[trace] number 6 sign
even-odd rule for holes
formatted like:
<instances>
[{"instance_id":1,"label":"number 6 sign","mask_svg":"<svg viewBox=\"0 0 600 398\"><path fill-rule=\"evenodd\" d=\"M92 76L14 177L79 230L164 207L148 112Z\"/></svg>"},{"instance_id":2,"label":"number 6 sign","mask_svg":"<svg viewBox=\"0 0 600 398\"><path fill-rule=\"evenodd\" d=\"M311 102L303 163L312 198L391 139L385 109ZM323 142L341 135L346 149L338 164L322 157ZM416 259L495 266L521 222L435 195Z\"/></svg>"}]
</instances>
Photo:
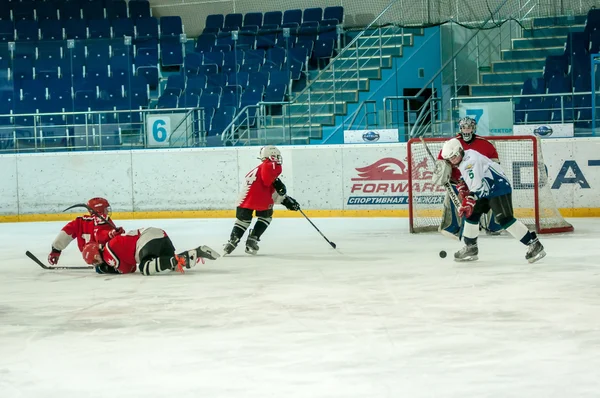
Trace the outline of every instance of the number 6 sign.
<instances>
[{"instance_id":1,"label":"number 6 sign","mask_svg":"<svg viewBox=\"0 0 600 398\"><path fill-rule=\"evenodd\" d=\"M171 133L171 121L169 115L158 115L156 116L148 116L146 119L146 124L147 146L152 147L163 146L167 146L171 145L169 140Z\"/></svg>"}]
</instances>

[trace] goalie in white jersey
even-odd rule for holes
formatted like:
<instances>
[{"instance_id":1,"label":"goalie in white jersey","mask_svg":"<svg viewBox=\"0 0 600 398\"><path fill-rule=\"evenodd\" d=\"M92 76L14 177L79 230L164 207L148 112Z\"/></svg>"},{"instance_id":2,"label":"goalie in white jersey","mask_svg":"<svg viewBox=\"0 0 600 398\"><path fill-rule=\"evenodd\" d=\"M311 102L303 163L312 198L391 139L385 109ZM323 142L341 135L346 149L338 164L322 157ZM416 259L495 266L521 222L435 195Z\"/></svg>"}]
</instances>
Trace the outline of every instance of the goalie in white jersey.
<instances>
[{"instance_id":1,"label":"goalie in white jersey","mask_svg":"<svg viewBox=\"0 0 600 398\"><path fill-rule=\"evenodd\" d=\"M466 246L454 255L456 261L470 261L477 260L478 252L477 240L479 232L479 223L480 217L491 209L498 224L515 238L528 247L525 258L532 263L544 257L546 253L535 232L531 232L523 223L514 218L512 200L512 188L502 167L485 156L474 150L463 150L462 144L455 138L445 142L442 151L442 158L458 168L469 190L469 194L465 196L459 209L459 216L465 217L463 236Z\"/></svg>"}]
</instances>

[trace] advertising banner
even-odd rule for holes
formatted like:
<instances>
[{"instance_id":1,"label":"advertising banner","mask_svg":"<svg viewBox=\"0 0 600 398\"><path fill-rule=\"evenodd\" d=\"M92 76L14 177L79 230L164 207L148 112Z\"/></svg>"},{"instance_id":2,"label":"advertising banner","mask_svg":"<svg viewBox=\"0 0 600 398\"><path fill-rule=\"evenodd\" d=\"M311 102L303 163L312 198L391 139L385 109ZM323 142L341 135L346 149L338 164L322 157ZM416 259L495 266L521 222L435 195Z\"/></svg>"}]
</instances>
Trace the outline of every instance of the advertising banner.
<instances>
[{"instance_id":1,"label":"advertising banner","mask_svg":"<svg viewBox=\"0 0 600 398\"><path fill-rule=\"evenodd\" d=\"M514 125L513 127L514 135L534 135L543 138L555 138L574 137L574 128L573 124L538 124L536 125Z\"/></svg>"},{"instance_id":2,"label":"advertising banner","mask_svg":"<svg viewBox=\"0 0 600 398\"><path fill-rule=\"evenodd\" d=\"M344 130L344 143L359 143L363 144L368 143L394 143L399 142L398 135L398 129L379 129L375 130Z\"/></svg>"},{"instance_id":3,"label":"advertising banner","mask_svg":"<svg viewBox=\"0 0 600 398\"><path fill-rule=\"evenodd\" d=\"M513 111L511 102L483 102L481 103L461 102L459 106L459 114L461 118L467 116L476 120L477 124L477 134L482 135L508 135L512 134L513 128Z\"/></svg>"}]
</instances>

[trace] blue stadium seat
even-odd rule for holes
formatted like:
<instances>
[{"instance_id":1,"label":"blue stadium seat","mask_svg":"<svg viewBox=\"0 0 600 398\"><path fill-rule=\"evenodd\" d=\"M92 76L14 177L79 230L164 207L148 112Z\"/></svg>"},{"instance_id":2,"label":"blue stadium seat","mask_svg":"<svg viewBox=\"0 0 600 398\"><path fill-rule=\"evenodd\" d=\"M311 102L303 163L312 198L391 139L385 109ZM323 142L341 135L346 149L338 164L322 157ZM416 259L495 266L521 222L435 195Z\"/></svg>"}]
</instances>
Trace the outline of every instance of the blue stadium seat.
<instances>
[{"instance_id":1,"label":"blue stadium seat","mask_svg":"<svg viewBox=\"0 0 600 398\"><path fill-rule=\"evenodd\" d=\"M285 61L286 55L286 49L279 47L274 47L268 49L266 53L265 66L271 64L276 66L268 69L280 70L282 65Z\"/></svg>"},{"instance_id":2,"label":"blue stadium seat","mask_svg":"<svg viewBox=\"0 0 600 398\"><path fill-rule=\"evenodd\" d=\"M298 34L299 25L295 23L285 23L282 27L277 33L276 42L276 47L282 47L288 49L294 46L297 40ZM284 34L283 29L289 29L290 33L289 37L285 37Z\"/></svg>"},{"instance_id":3,"label":"blue stadium seat","mask_svg":"<svg viewBox=\"0 0 600 398\"><path fill-rule=\"evenodd\" d=\"M56 3L48 1L46 2L36 2L35 6L37 19L38 21L51 20L58 20L58 11Z\"/></svg>"},{"instance_id":4,"label":"blue stadium seat","mask_svg":"<svg viewBox=\"0 0 600 398\"><path fill-rule=\"evenodd\" d=\"M337 43L338 37L337 33L337 29L338 21L335 19L328 19L320 22L318 30L319 30L318 37L320 40L327 39L333 39L334 43Z\"/></svg>"},{"instance_id":5,"label":"blue stadium seat","mask_svg":"<svg viewBox=\"0 0 600 398\"><path fill-rule=\"evenodd\" d=\"M10 7L0 7L0 21L12 21L11 12L11 11Z\"/></svg>"},{"instance_id":6,"label":"blue stadium seat","mask_svg":"<svg viewBox=\"0 0 600 398\"><path fill-rule=\"evenodd\" d=\"M40 102L38 109L39 113L46 113L49 115L39 115L39 124L49 126L56 125L60 125L65 123L65 117L60 114L65 108L69 109L72 105L67 102L67 99L59 98L49 99Z\"/></svg>"},{"instance_id":7,"label":"blue stadium seat","mask_svg":"<svg viewBox=\"0 0 600 398\"><path fill-rule=\"evenodd\" d=\"M238 108L239 104L240 97L234 93L227 91L229 92L223 92L220 98L220 99L219 107L230 106Z\"/></svg>"},{"instance_id":8,"label":"blue stadium seat","mask_svg":"<svg viewBox=\"0 0 600 398\"><path fill-rule=\"evenodd\" d=\"M527 123L542 122L546 122L550 120L550 106L553 104L546 104L543 97L526 97L521 99L521 102L525 101L526 110L526 119ZM522 95L544 94L546 90L545 86L545 82L543 78L529 78L524 82L522 90Z\"/></svg>"},{"instance_id":9,"label":"blue stadium seat","mask_svg":"<svg viewBox=\"0 0 600 398\"><path fill-rule=\"evenodd\" d=\"M42 20L39 25L40 29L40 35L42 40L64 40L64 33L63 28L60 21L52 20Z\"/></svg>"},{"instance_id":10,"label":"blue stadium seat","mask_svg":"<svg viewBox=\"0 0 600 398\"><path fill-rule=\"evenodd\" d=\"M197 39L195 45L195 52L210 52L212 48L216 43L216 35L212 33L202 33Z\"/></svg>"},{"instance_id":11,"label":"blue stadium seat","mask_svg":"<svg viewBox=\"0 0 600 398\"><path fill-rule=\"evenodd\" d=\"M193 94L198 96L202 95L207 83L207 79L205 75L199 75L197 76L188 76L186 84L185 92L189 94Z\"/></svg>"},{"instance_id":12,"label":"blue stadium seat","mask_svg":"<svg viewBox=\"0 0 600 398\"><path fill-rule=\"evenodd\" d=\"M209 86L213 86L222 87L226 85L227 85L227 75L218 73L214 74L211 74L207 75L207 89L208 87Z\"/></svg>"},{"instance_id":13,"label":"blue stadium seat","mask_svg":"<svg viewBox=\"0 0 600 398\"><path fill-rule=\"evenodd\" d=\"M163 95L158 98L157 108L160 109L168 109L177 108L178 102L178 98L177 96L169 95Z\"/></svg>"},{"instance_id":14,"label":"blue stadium seat","mask_svg":"<svg viewBox=\"0 0 600 398\"><path fill-rule=\"evenodd\" d=\"M233 120L236 114L236 107L232 106L222 106L217 109L212 119L210 129L207 135L213 136L222 134L224 130Z\"/></svg>"},{"instance_id":15,"label":"blue stadium seat","mask_svg":"<svg viewBox=\"0 0 600 398\"><path fill-rule=\"evenodd\" d=\"M128 14L127 5L124 0L112 0L106 2L106 6L107 18L111 20L118 19L123 19L128 18Z\"/></svg>"},{"instance_id":16,"label":"blue stadium seat","mask_svg":"<svg viewBox=\"0 0 600 398\"><path fill-rule=\"evenodd\" d=\"M107 39L111 38L111 30L110 21L106 19L93 19L88 21L88 35L90 39Z\"/></svg>"},{"instance_id":17,"label":"blue stadium seat","mask_svg":"<svg viewBox=\"0 0 600 398\"><path fill-rule=\"evenodd\" d=\"M220 70L220 73L226 74L228 75L235 74L239 72L240 66L239 64L236 64L232 65L223 65Z\"/></svg>"},{"instance_id":18,"label":"blue stadium seat","mask_svg":"<svg viewBox=\"0 0 600 398\"><path fill-rule=\"evenodd\" d=\"M316 64L319 68L327 64L333 56L334 50L334 39L320 39L315 42L314 50L311 57L315 60Z\"/></svg>"},{"instance_id":19,"label":"blue stadium seat","mask_svg":"<svg viewBox=\"0 0 600 398\"><path fill-rule=\"evenodd\" d=\"M264 24L260 29L257 34L256 42L255 47L257 49L267 49L275 46L277 41L278 26L273 24L272 25L268 25Z\"/></svg>"},{"instance_id":20,"label":"blue stadium seat","mask_svg":"<svg viewBox=\"0 0 600 398\"><path fill-rule=\"evenodd\" d=\"M316 8L310 8L304 9L302 22L304 23L309 22L315 22L320 23L323 18L323 9L319 7L314 7Z\"/></svg>"},{"instance_id":21,"label":"blue stadium seat","mask_svg":"<svg viewBox=\"0 0 600 398\"><path fill-rule=\"evenodd\" d=\"M269 80L268 85L281 85L290 86L291 80L291 72L288 70L284 70L280 71L274 71L269 74Z\"/></svg>"},{"instance_id":22,"label":"blue stadium seat","mask_svg":"<svg viewBox=\"0 0 600 398\"><path fill-rule=\"evenodd\" d=\"M14 25L12 21L8 20L0 20L0 42L10 42L15 40L14 35Z\"/></svg>"},{"instance_id":23,"label":"blue stadium seat","mask_svg":"<svg viewBox=\"0 0 600 398\"><path fill-rule=\"evenodd\" d=\"M187 75L196 75L199 73L199 69L202 64L203 59L202 54L196 53L186 53L184 60L184 70Z\"/></svg>"},{"instance_id":24,"label":"blue stadium seat","mask_svg":"<svg viewBox=\"0 0 600 398\"><path fill-rule=\"evenodd\" d=\"M204 65L212 64L216 65L220 68L224 63L224 53L222 52L211 52L207 53L204 53L203 62Z\"/></svg>"},{"instance_id":25,"label":"blue stadium seat","mask_svg":"<svg viewBox=\"0 0 600 398\"><path fill-rule=\"evenodd\" d=\"M234 42L230 32L222 32L217 35L216 44L212 49L213 52L217 51L226 52L230 51L232 50L234 46Z\"/></svg>"},{"instance_id":26,"label":"blue stadium seat","mask_svg":"<svg viewBox=\"0 0 600 398\"><path fill-rule=\"evenodd\" d=\"M259 28L262 26L263 20L263 14L259 12L249 12L251 13L246 13L244 16L243 22L243 26L255 26Z\"/></svg>"},{"instance_id":27,"label":"blue stadium seat","mask_svg":"<svg viewBox=\"0 0 600 398\"><path fill-rule=\"evenodd\" d=\"M33 60L25 58L18 58L13 60L13 73L15 80L24 80L33 79Z\"/></svg>"},{"instance_id":28,"label":"blue stadium seat","mask_svg":"<svg viewBox=\"0 0 600 398\"><path fill-rule=\"evenodd\" d=\"M12 9L13 21L29 20L34 21L34 3L31 1L24 1L22 2L13 2ZM5 3L3 6L4 7L8 6Z\"/></svg>"},{"instance_id":29,"label":"blue stadium seat","mask_svg":"<svg viewBox=\"0 0 600 398\"><path fill-rule=\"evenodd\" d=\"M293 80L300 80L301 76L304 71L304 66L306 62L307 52L306 48L293 48L288 51L286 60L286 64L282 68L282 70L290 70L291 74Z\"/></svg>"},{"instance_id":30,"label":"blue stadium seat","mask_svg":"<svg viewBox=\"0 0 600 398\"><path fill-rule=\"evenodd\" d=\"M240 72L251 73L259 72L261 69L261 64L257 63L245 63L240 66Z\"/></svg>"},{"instance_id":31,"label":"blue stadium seat","mask_svg":"<svg viewBox=\"0 0 600 398\"><path fill-rule=\"evenodd\" d=\"M210 75L218 73L218 66L215 64L202 64L204 65L200 65L198 72L199 74L206 75Z\"/></svg>"},{"instance_id":32,"label":"blue stadium seat","mask_svg":"<svg viewBox=\"0 0 600 398\"><path fill-rule=\"evenodd\" d=\"M323 18L323 20L334 19L338 21L338 25L343 23L343 19L344 9L342 6L332 6L330 7L326 7L324 11Z\"/></svg>"},{"instance_id":33,"label":"blue stadium seat","mask_svg":"<svg viewBox=\"0 0 600 398\"><path fill-rule=\"evenodd\" d=\"M15 49L13 53L13 58L16 59L20 58L29 59L35 59L37 51L36 43L32 42L15 42Z\"/></svg>"},{"instance_id":34,"label":"blue stadium seat","mask_svg":"<svg viewBox=\"0 0 600 398\"><path fill-rule=\"evenodd\" d=\"M172 75L168 77L166 86L163 91L161 95L170 95L179 97L185 89L186 85L186 77L182 75Z\"/></svg>"},{"instance_id":35,"label":"blue stadium seat","mask_svg":"<svg viewBox=\"0 0 600 398\"><path fill-rule=\"evenodd\" d=\"M41 143L41 147L51 149L54 151L58 148L62 148L66 149L67 145L68 129L64 127L43 127L40 131Z\"/></svg>"},{"instance_id":36,"label":"blue stadium seat","mask_svg":"<svg viewBox=\"0 0 600 398\"><path fill-rule=\"evenodd\" d=\"M283 14L283 19L282 24L284 25L288 23L294 23L298 25L302 24L302 10L298 9L293 9L289 10L285 10Z\"/></svg>"},{"instance_id":37,"label":"blue stadium seat","mask_svg":"<svg viewBox=\"0 0 600 398\"><path fill-rule=\"evenodd\" d=\"M158 28L158 19L151 17L141 18L137 19L135 23L136 33L136 38L141 39L156 39L159 37Z\"/></svg>"},{"instance_id":38,"label":"blue stadium seat","mask_svg":"<svg viewBox=\"0 0 600 398\"><path fill-rule=\"evenodd\" d=\"M58 59L62 58L65 54L65 46L64 48L65 43L62 41L52 41L50 42L38 43L38 60L49 59Z\"/></svg>"},{"instance_id":39,"label":"blue stadium seat","mask_svg":"<svg viewBox=\"0 0 600 398\"><path fill-rule=\"evenodd\" d=\"M129 8L129 17L135 20L145 18L151 17L150 3L146 0L130 0L128 4Z\"/></svg>"},{"instance_id":40,"label":"blue stadium seat","mask_svg":"<svg viewBox=\"0 0 600 398\"><path fill-rule=\"evenodd\" d=\"M281 102L285 101L285 97L287 92L287 85L279 84L271 84L266 88L263 101L268 102Z\"/></svg>"},{"instance_id":41,"label":"blue stadium seat","mask_svg":"<svg viewBox=\"0 0 600 398\"><path fill-rule=\"evenodd\" d=\"M223 53L223 66L230 65L238 65L243 63L245 54L244 52L240 50L235 50L237 51L234 51Z\"/></svg>"},{"instance_id":42,"label":"blue stadium seat","mask_svg":"<svg viewBox=\"0 0 600 398\"><path fill-rule=\"evenodd\" d=\"M175 37L173 38L165 38L161 39L160 43L161 55L161 63L163 67L182 66L184 61L183 54L183 47L179 40L179 37Z\"/></svg>"},{"instance_id":43,"label":"blue stadium seat","mask_svg":"<svg viewBox=\"0 0 600 398\"><path fill-rule=\"evenodd\" d=\"M136 68L136 75L145 79L151 90L157 89L159 81L159 72L157 66L142 66Z\"/></svg>"},{"instance_id":44,"label":"blue stadium seat","mask_svg":"<svg viewBox=\"0 0 600 398\"><path fill-rule=\"evenodd\" d=\"M177 16L167 16L163 17L160 17L160 30L161 38L166 37L177 37L179 40L179 36L183 33L183 27L181 17Z\"/></svg>"},{"instance_id":45,"label":"blue stadium seat","mask_svg":"<svg viewBox=\"0 0 600 398\"><path fill-rule=\"evenodd\" d=\"M64 30L66 39L82 40L87 38L87 32L86 21L77 19L72 19L63 22Z\"/></svg>"},{"instance_id":46,"label":"blue stadium seat","mask_svg":"<svg viewBox=\"0 0 600 398\"><path fill-rule=\"evenodd\" d=\"M39 39L38 24L36 21L24 20L15 22L15 28L16 34L15 38L20 41L35 41Z\"/></svg>"},{"instance_id":47,"label":"blue stadium seat","mask_svg":"<svg viewBox=\"0 0 600 398\"><path fill-rule=\"evenodd\" d=\"M226 32L236 31L240 29L242 25L243 19L243 15L240 13L232 13L226 15L224 20L223 31Z\"/></svg>"},{"instance_id":48,"label":"blue stadium seat","mask_svg":"<svg viewBox=\"0 0 600 398\"><path fill-rule=\"evenodd\" d=\"M186 93L181 96L178 102L178 107L183 108L195 108L199 106L199 96L195 94L190 93Z\"/></svg>"},{"instance_id":49,"label":"blue stadium seat","mask_svg":"<svg viewBox=\"0 0 600 398\"><path fill-rule=\"evenodd\" d=\"M134 59L135 65L139 67L140 66L157 66L159 61L158 56L158 49L150 47L142 47L136 49L137 53Z\"/></svg>"},{"instance_id":50,"label":"blue stadium seat","mask_svg":"<svg viewBox=\"0 0 600 398\"><path fill-rule=\"evenodd\" d=\"M82 13L83 19L89 20L98 19L106 19L106 14L102 0L96 0L94 1L83 1L81 4Z\"/></svg>"},{"instance_id":51,"label":"blue stadium seat","mask_svg":"<svg viewBox=\"0 0 600 398\"><path fill-rule=\"evenodd\" d=\"M112 40L110 46L110 52L112 58L118 58L133 59L133 46L125 44L122 40L118 39L116 40Z\"/></svg>"},{"instance_id":52,"label":"blue stadium seat","mask_svg":"<svg viewBox=\"0 0 600 398\"><path fill-rule=\"evenodd\" d=\"M269 80L269 76L267 73L261 72L255 72L249 74L249 81L248 86L251 87L266 87L268 84Z\"/></svg>"},{"instance_id":53,"label":"blue stadium seat","mask_svg":"<svg viewBox=\"0 0 600 398\"><path fill-rule=\"evenodd\" d=\"M59 3L58 11L60 17L59 19L63 21L68 20L77 20L82 18L82 13L81 8L77 5L75 5L71 2Z\"/></svg>"},{"instance_id":54,"label":"blue stadium seat","mask_svg":"<svg viewBox=\"0 0 600 398\"><path fill-rule=\"evenodd\" d=\"M249 83L249 74L246 72L235 72L237 73L232 73L228 74L227 80L229 84L240 86L243 88L247 87Z\"/></svg>"},{"instance_id":55,"label":"blue stadium seat","mask_svg":"<svg viewBox=\"0 0 600 398\"><path fill-rule=\"evenodd\" d=\"M215 34L222 30L224 25L224 16L221 14L210 14L212 15L207 15L205 23L205 27L202 33L213 33Z\"/></svg>"},{"instance_id":56,"label":"blue stadium seat","mask_svg":"<svg viewBox=\"0 0 600 398\"><path fill-rule=\"evenodd\" d=\"M216 108L219 106L219 102L220 96L216 94L211 94L203 93L200 97L200 105L201 107L210 108Z\"/></svg>"},{"instance_id":57,"label":"blue stadium seat","mask_svg":"<svg viewBox=\"0 0 600 398\"><path fill-rule=\"evenodd\" d=\"M551 110L551 121L555 123L562 123L562 117L566 121L572 120L572 105L571 96L560 96L550 96L545 99L546 103ZM550 80L546 85L548 94L571 93L571 86L569 78L563 75L557 75ZM560 109L564 107L564 110Z\"/></svg>"},{"instance_id":58,"label":"blue stadium seat","mask_svg":"<svg viewBox=\"0 0 600 398\"><path fill-rule=\"evenodd\" d=\"M130 101L133 106L133 108L137 108L141 106L145 107L148 105L149 97L149 92L150 88L145 78L138 76L132 76L129 82L129 86L125 86L125 95Z\"/></svg>"},{"instance_id":59,"label":"blue stadium seat","mask_svg":"<svg viewBox=\"0 0 600 398\"><path fill-rule=\"evenodd\" d=\"M134 25L132 19L116 19L111 21L113 32L113 38L121 38L125 36L132 37L135 35L134 30Z\"/></svg>"},{"instance_id":60,"label":"blue stadium seat","mask_svg":"<svg viewBox=\"0 0 600 398\"><path fill-rule=\"evenodd\" d=\"M271 12L266 12L264 15L263 22L263 26L266 25L274 25L278 27L282 25L282 12L280 11L269 11Z\"/></svg>"},{"instance_id":61,"label":"blue stadium seat","mask_svg":"<svg viewBox=\"0 0 600 398\"><path fill-rule=\"evenodd\" d=\"M218 85L208 84L208 77L207 80L207 84L205 89L203 90L202 95L217 95L220 99L220 97L222 93L222 87Z\"/></svg>"},{"instance_id":62,"label":"blue stadium seat","mask_svg":"<svg viewBox=\"0 0 600 398\"><path fill-rule=\"evenodd\" d=\"M236 85L235 82L227 82L229 83L221 88L223 88L222 95L227 95L232 94L236 97L238 98L242 95L243 90L241 85Z\"/></svg>"},{"instance_id":63,"label":"blue stadium seat","mask_svg":"<svg viewBox=\"0 0 600 398\"><path fill-rule=\"evenodd\" d=\"M252 49L256 48L256 39L258 31L258 27L254 26L247 26L241 28L236 45L237 49L243 50Z\"/></svg>"},{"instance_id":64,"label":"blue stadium seat","mask_svg":"<svg viewBox=\"0 0 600 398\"><path fill-rule=\"evenodd\" d=\"M59 78L59 66L57 62L53 59L41 59L36 62L35 67L36 75L36 79L43 80L53 80Z\"/></svg>"}]
</instances>

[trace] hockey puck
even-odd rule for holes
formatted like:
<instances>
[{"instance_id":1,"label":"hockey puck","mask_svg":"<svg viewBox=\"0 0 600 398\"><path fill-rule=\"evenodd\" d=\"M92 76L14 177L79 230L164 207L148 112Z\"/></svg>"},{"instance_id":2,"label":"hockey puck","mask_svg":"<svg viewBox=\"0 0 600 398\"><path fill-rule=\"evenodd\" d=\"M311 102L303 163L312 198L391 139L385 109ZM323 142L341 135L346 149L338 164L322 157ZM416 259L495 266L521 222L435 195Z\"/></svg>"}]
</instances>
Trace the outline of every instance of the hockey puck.
<instances>
[{"instance_id":1,"label":"hockey puck","mask_svg":"<svg viewBox=\"0 0 600 398\"><path fill-rule=\"evenodd\" d=\"M445 258L447 255L446 251L443 250L439 252L439 256L442 258Z\"/></svg>"}]
</instances>

